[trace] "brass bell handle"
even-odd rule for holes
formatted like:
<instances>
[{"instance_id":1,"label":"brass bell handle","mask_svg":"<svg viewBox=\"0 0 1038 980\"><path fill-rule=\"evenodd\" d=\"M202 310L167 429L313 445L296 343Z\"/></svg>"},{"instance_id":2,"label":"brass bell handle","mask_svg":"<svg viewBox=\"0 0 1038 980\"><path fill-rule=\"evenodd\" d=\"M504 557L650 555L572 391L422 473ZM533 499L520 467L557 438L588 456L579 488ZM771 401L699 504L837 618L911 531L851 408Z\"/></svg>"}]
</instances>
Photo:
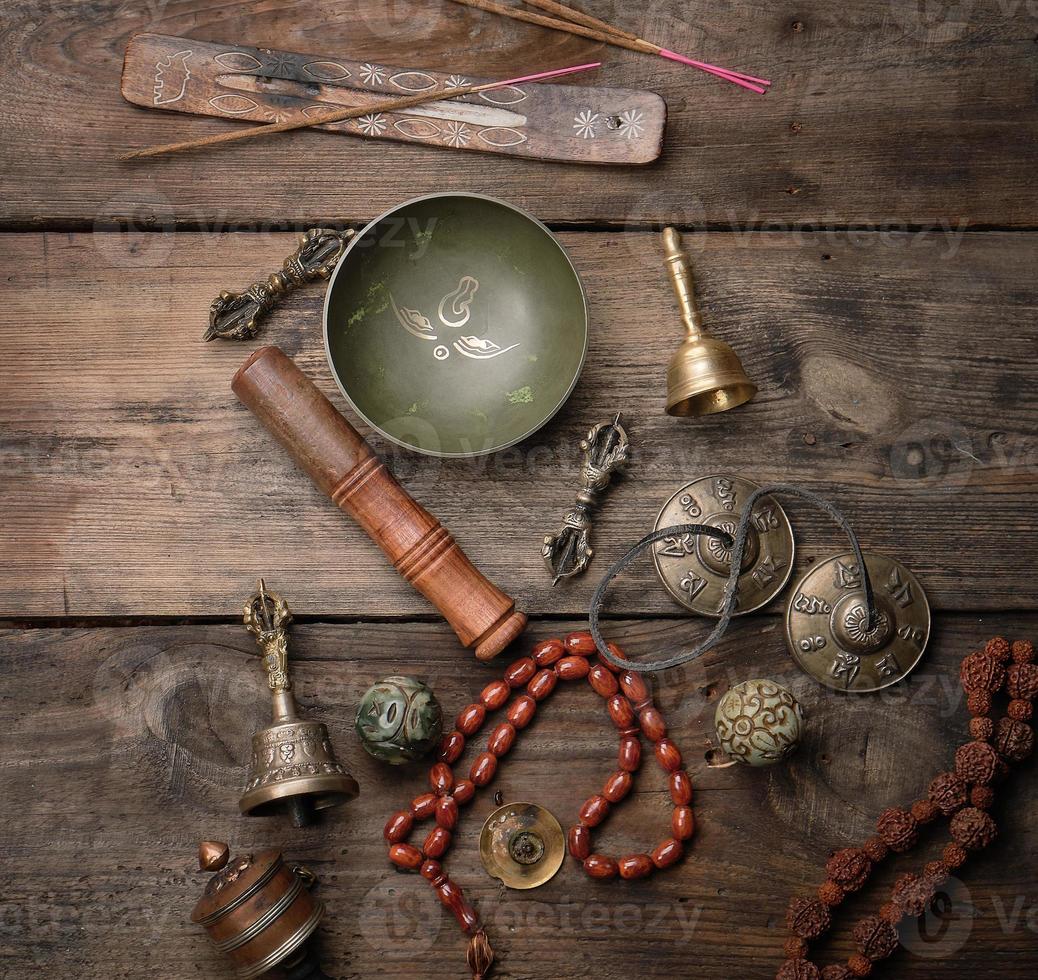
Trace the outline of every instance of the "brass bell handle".
<instances>
[{"instance_id":1,"label":"brass bell handle","mask_svg":"<svg viewBox=\"0 0 1038 980\"><path fill-rule=\"evenodd\" d=\"M262 577L257 583L258 591L245 602L243 609L243 623L247 631L253 635L262 652L262 664L267 676L268 684L274 695L286 695L292 688L288 670L288 655L286 627L293 618L285 600L278 594L267 590ZM288 717L295 714L290 697L282 697L280 707L276 706L276 713Z\"/></svg>"},{"instance_id":2,"label":"brass bell handle","mask_svg":"<svg viewBox=\"0 0 1038 980\"><path fill-rule=\"evenodd\" d=\"M666 266L679 304L682 320L689 335L696 338L703 333L702 318L695 297L693 276L689 257L682 247L681 234L674 227L666 227L663 232L663 241Z\"/></svg>"}]
</instances>

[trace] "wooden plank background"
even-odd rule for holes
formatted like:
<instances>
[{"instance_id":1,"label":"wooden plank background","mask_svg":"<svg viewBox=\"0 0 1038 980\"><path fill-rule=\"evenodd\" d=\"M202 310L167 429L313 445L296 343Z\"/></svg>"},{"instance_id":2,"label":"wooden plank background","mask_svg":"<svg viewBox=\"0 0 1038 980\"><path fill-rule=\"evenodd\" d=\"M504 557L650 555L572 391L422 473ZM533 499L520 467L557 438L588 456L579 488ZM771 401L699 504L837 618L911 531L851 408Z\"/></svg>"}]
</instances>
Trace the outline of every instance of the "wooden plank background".
<instances>
[{"instance_id":1,"label":"wooden plank background","mask_svg":"<svg viewBox=\"0 0 1038 980\"><path fill-rule=\"evenodd\" d=\"M1034 638L1038 624L1037 394L1038 194L1033 170L1038 133L1038 15L1030 2L718 0L709 4L580 0L581 7L708 60L773 77L776 91L763 99L677 66L478 13L441 0L244 0L0 0L0 103L5 107L0 166L0 634L0 975L12 980L231 977L187 916L203 885L192 858L199 837L227 838L236 850L273 844L316 869L330 914L320 931L325 966L334 978L461 977L463 942L426 887L387 865L382 821L424 786L424 766L387 771L360 751L351 724L361 692L377 677L406 670L429 679L451 715L500 670L474 666L445 623L389 569L382 555L309 486L229 393L230 375L254 346L199 342L209 302L221 288L239 289L279 267L298 231L315 224L357 225L408 197L449 189L488 192L526 208L558 231L588 287L593 327L586 372L567 406L534 440L486 460L434 462L374 441L407 487L452 530L476 563L533 615L517 654L538 638L581 626L597 573L650 527L661 504L682 482L717 470L813 486L844 508L866 547L902 558L923 581L936 611L933 643L911 679L875 697L836 697L796 671L783 648L779 605L736 623L718 651L656 680L656 692L696 782L698 838L683 866L642 883L596 884L569 863L546 888L507 893L480 870L475 842L493 793L468 809L448 866L482 912L499 952L501 980L772 977L781 960L786 898L815 886L828 851L863 839L883 806L910 803L950 761L966 725L955 665L993 633ZM144 144L227 130L229 123L142 110L120 99L119 74L126 40L143 30L493 76L603 57L598 83L653 89L671 111L662 160L640 170L547 164L310 134L129 166L116 157ZM953 882L949 915L903 935L905 948L873 975L934 980L1030 980L1038 968L1038 782L1032 760L999 793L1000 839ZM291 641L303 709L327 724L363 795L319 827L297 833L278 820L240 818L235 807L250 733L267 719L262 677L236 611L260 573L302 614ZM658 230L666 222L685 229L708 324L737 349L761 393L739 412L693 422L663 415L665 364L681 333L661 264ZM585 690L557 694L507 761L492 789L545 804L566 824L614 765L615 744L600 704ZM791 684L808 710L807 741L790 765L762 773L709 768L711 716L727 686L757 675ZM559 522L578 484L576 446L588 425L623 409L635 452L596 520L597 563L586 578L552 590L539 560L540 537ZM674 653L706 629L669 601L646 562L615 584L606 628L634 652ZM262 340L281 344L342 408L319 345L322 290L299 291L269 321ZM644 848L662 835L667 809L660 775L648 767L600 837L606 849ZM940 831L848 905L825 953L846 958L852 921L878 906L897 871L922 865L944 842ZM843 545L823 519L793 503L801 569Z\"/></svg>"}]
</instances>

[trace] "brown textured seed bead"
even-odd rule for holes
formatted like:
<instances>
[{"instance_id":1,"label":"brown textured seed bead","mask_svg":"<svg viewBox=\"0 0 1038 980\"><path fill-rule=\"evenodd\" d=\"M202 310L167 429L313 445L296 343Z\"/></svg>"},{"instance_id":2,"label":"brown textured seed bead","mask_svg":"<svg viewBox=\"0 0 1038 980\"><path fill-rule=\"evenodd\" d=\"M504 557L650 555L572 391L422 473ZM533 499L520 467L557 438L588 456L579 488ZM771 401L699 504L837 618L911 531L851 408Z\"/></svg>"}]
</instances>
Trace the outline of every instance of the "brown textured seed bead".
<instances>
[{"instance_id":1,"label":"brown textured seed bead","mask_svg":"<svg viewBox=\"0 0 1038 980\"><path fill-rule=\"evenodd\" d=\"M590 831L585 826L577 825L570 829L568 836L568 846L569 852L573 858L582 861L586 860L590 854L591 838Z\"/></svg>"},{"instance_id":2,"label":"brown textured seed bead","mask_svg":"<svg viewBox=\"0 0 1038 980\"><path fill-rule=\"evenodd\" d=\"M384 827L383 836L389 843L397 843L403 841L411 832L415 820L409 811L398 811L391 816Z\"/></svg>"},{"instance_id":3,"label":"brown textured seed bead","mask_svg":"<svg viewBox=\"0 0 1038 980\"><path fill-rule=\"evenodd\" d=\"M995 637L987 642L985 646L984 652L998 661L1003 663L1009 659L1011 652L1011 646L1005 638L1001 637Z\"/></svg>"},{"instance_id":4,"label":"brown textured seed bead","mask_svg":"<svg viewBox=\"0 0 1038 980\"><path fill-rule=\"evenodd\" d=\"M1007 672L1006 694L1012 699L1034 700L1038 694L1038 665L1031 663L1019 663L1010 667Z\"/></svg>"},{"instance_id":5,"label":"brown textured seed bead","mask_svg":"<svg viewBox=\"0 0 1038 980\"><path fill-rule=\"evenodd\" d=\"M451 832L442 827L437 826L426 836L422 849L426 857L436 859L438 859L444 855L448 849L451 841Z\"/></svg>"},{"instance_id":6,"label":"brown textured seed bead","mask_svg":"<svg viewBox=\"0 0 1038 980\"><path fill-rule=\"evenodd\" d=\"M608 800L602 796L597 794L588 798L580 809L578 816L581 824L587 827L596 827L603 821L608 814L610 807Z\"/></svg>"},{"instance_id":7,"label":"brown textured seed bead","mask_svg":"<svg viewBox=\"0 0 1038 980\"><path fill-rule=\"evenodd\" d=\"M479 703L474 703L469 705L460 712L455 722L455 727L464 735L468 737L478 732L486 717L486 709L484 705Z\"/></svg>"},{"instance_id":8,"label":"brown textured seed bead","mask_svg":"<svg viewBox=\"0 0 1038 980\"><path fill-rule=\"evenodd\" d=\"M879 916L892 925L896 927L904 917L900 908L892 902L888 902L881 906L878 912Z\"/></svg>"},{"instance_id":9,"label":"brown textured seed bead","mask_svg":"<svg viewBox=\"0 0 1038 980\"><path fill-rule=\"evenodd\" d=\"M625 737L620 740L618 759L619 768L625 771L634 772L639 768L641 760L641 743L636 737Z\"/></svg>"},{"instance_id":10,"label":"brown textured seed bead","mask_svg":"<svg viewBox=\"0 0 1038 980\"><path fill-rule=\"evenodd\" d=\"M940 812L939 808L929 799L916 801L911 807L911 813L918 823L923 824L929 823L936 819Z\"/></svg>"},{"instance_id":11,"label":"brown textured seed bead","mask_svg":"<svg viewBox=\"0 0 1038 980\"><path fill-rule=\"evenodd\" d=\"M1033 704L1029 701L1021 699L1015 699L1009 702L1007 711L1009 717L1021 721L1026 721L1030 720L1033 714Z\"/></svg>"},{"instance_id":12,"label":"brown textured seed bead","mask_svg":"<svg viewBox=\"0 0 1038 980\"><path fill-rule=\"evenodd\" d=\"M628 670L620 674L619 679L620 686L623 692L635 705L639 705L649 699L649 693L646 683L639 674Z\"/></svg>"},{"instance_id":13,"label":"brown textured seed bead","mask_svg":"<svg viewBox=\"0 0 1038 980\"><path fill-rule=\"evenodd\" d=\"M469 779L464 779L457 782L452 794L452 798L457 802L459 806L463 806L470 802L474 798L476 787L474 783Z\"/></svg>"},{"instance_id":14,"label":"brown textured seed bead","mask_svg":"<svg viewBox=\"0 0 1038 980\"><path fill-rule=\"evenodd\" d=\"M430 770L429 778L430 784L437 797L447 795L452 790L454 783L454 778L453 773L450 767L444 763L435 763Z\"/></svg>"},{"instance_id":15,"label":"brown textured seed bead","mask_svg":"<svg viewBox=\"0 0 1038 980\"><path fill-rule=\"evenodd\" d=\"M472 765L470 772L470 780L478 787L486 786L493 779L496 772L498 760L496 756L489 752L484 752L477 756Z\"/></svg>"},{"instance_id":16,"label":"brown textured seed bead","mask_svg":"<svg viewBox=\"0 0 1038 980\"><path fill-rule=\"evenodd\" d=\"M955 755L955 771L967 783L986 785L994 779L997 769L998 755L994 747L985 742L971 741L960 746Z\"/></svg>"},{"instance_id":17,"label":"brown textured seed bead","mask_svg":"<svg viewBox=\"0 0 1038 980\"><path fill-rule=\"evenodd\" d=\"M487 750L499 758L509 752L514 744L517 732L516 728L508 722L504 722L495 727L488 740Z\"/></svg>"},{"instance_id":18,"label":"brown textured seed bead","mask_svg":"<svg viewBox=\"0 0 1038 980\"><path fill-rule=\"evenodd\" d=\"M825 967L822 971L821 976L821 980L850 980L853 976L848 968L842 964L835 964Z\"/></svg>"},{"instance_id":19,"label":"brown textured seed bead","mask_svg":"<svg viewBox=\"0 0 1038 980\"><path fill-rule=\"evenodd\" d=\"M442 737L437 758L441 762L451 765L459 759L464 751L466 743L465 736L459 731L455 730Z\"/></svg>"},{"instance_id":20,"label":"brown textured seed bead","mask_svg":"<svg viewBox=\"0 0 1038 980\"><path fill-rule=\"evenodd\" d=\"M627 880L631 880L645 877L652 873L655 866L651 857L646 854L633 854L621 858L617 863L620 876Z\"/></svg>"},{"instance_id":21,"label":"brown textured seed bead","mask_svg":"<svg viewBox=\"0 0 1038 980\"><path fill-rule=\"evenodd\" d=\"M590 633L585 631L579 631L567 635L563 640L563 644L567 653L586 657L595 654L597 651L594 640Z\"/></svg>"},{"instance_id":22,"label":"brown textured seed bead","mask_svg":"<svg viewBox=\"0 0 1038 980\"><path fill-rule=\"evenodd\" d=\"M863 978L869 976L873 968L872 963L868 958L861 954L854 954L848 960L847 967L853 977Z\"/></svg>"},{"instance_id":23,"label":"brown textured seed bead","mask_svg":"<svg viewBox=\"0 0 1038 980\"><path fill-rule=\"evenodd\" d=\"M560 660L565 654L565 647L560 639L551 639L538 643L534 648L531 655L537 667L550 667Z\"/></svg>"},{"instance_id":24,"label":"brown textured seed bead","mask_svg":"<svg viewBox=\"0 0 1038 980\"><path fill-rule=\"evenodd\" d=\"M994 724L993 720L987 717L975 717L970 720L968 728L971 738L975 740L989 740L994 732Z\"/></svg>"},{"instance_id":25,"label":"brown textured seed bead","mask_svg":"<svg viewBox=\"0 0 1038 980\"><path fill-rule=\"evenodd\" d=\"M962 808L967 803L967 786L965 782L956 772L946 772L940 774L933 779L928 790L928 798L935 803L943 814L947 816Z\"/></svg>"},{"instance_id":26,"label":"brown textured seed bead","mask_svg":"<svg viewBox=\"0 0 1038 980\"><path fill-rule=\"evenodd\" d=\"M434 860L425 860L420 868L420 873L422 877L431 882L436 883L442 875L442 864Z\"/></svg>"},{"instance_id":27,"label":"brown textured seed bead","mask_svg":"<svg viewBox=\"0 0 1038 980\"><path fill-rule=\"evenodd\" d=\"M853 937L860 953L874 962L888 957L897 949L899 940L897 932L891 924L878 916L870 915L862 919L855 927L853 931Z\"/></svg>"},{"instance_id":28,"label":"brown textured seed bead","mask_svg":"<svg viewBox=\"0 0 1038 980\"><path fill-rule=\"evenodd\" d=\"M665 737L667 730L664 719L660 711L654 707L650 706L643 709L638 716L639 724L646 737L654 743Z\"/></svg>"},{"instance_id":29,"label":"brown textured seed bead","mask_svg":"<svg viewBox=\"0 0 1038 980\"><path fill-rule=\"evenodd\" d=\"M499 709L504 706L511 694L511 689L505 681L501 680L496 680L484 688L480 695L480 700L488 711L494 711Z\"/></svg>"},{"instance_id":30,"label":"brown textured seed bead","mask_svg":"<svg viewBox=\"0 0 1038 980\"><path fill-rule=\"evenodd\" d=\"M816 893L819 900L829 907L834 907L840 904L846 896L845 890L834 881L828 880L819 886Z\"/></svg>"},{"instance_id":31,"label":"brown textured seed bead","mask_svg":"<svg viewBox=\"0 0 1038 980\"><path fill-rule=\"evenodd\" d=\"M518 697L509 707L506 716L509 722L518 730L526 728L532 720L536 711L536 700L525 694Z\"/></svg>"},{"instance_id":32,"label":"brown textured seed bead","mask_svg":"<svg viewBox=\"0 0 1038 980\"><path fill-rule=\"evenodd\" d=\"M1034 748L1034 733L1031 727L1023 722L1008 718L1002 718L999 723L995 743L997 750L1005 759L1015 762L1022 762L1030 756Z\"/></svg>"},{"instance_id":33,"label":"brown textured seed bead","mask_svg":"<svg viewBox=\"0 0 1038 980\"><path fill-rule=\"evenodd\" d=\"M991 816L984 811L974 807L969 807L958 812L952 819L950 825L950 833L954 840L968 851L981 849L989 845L997 835L997 828Z\"/></svg>"},{"instance_id":34,"label":"brown textured seed bead","mask_svg":"<svg viewBox=\"0 0 1038 980\"><path fill-rule=\"evenodd\" d=\"M402 843L395 843L389 847L389 857L390 861L400 867L412 870L418 869L423 862L423 853L410 844Z\"/></svg>"},{"instance_id":35,"label":"brown textured seed bead","mask_svg":"<svg viewBox=\"0 0 1038 980\"><path fill-rule=\"evenodd\" d=\"M629 701L622 694L617 694L607 700L607 709L611 719L618 728L625 729L632 725L634 721L634 711Z\"/></svg>"},{"instance_id":36,"label":"brown textured seed bead","mask_svg":"<svg viewBox=\"0 0 1038 980\"><path fill-rule=\"evenodd\" d=\"M591 668L586 657L569 656L560 660L555 666L555 671L560 679L567 681L578 680L587 677Z\"/></svg>"},{"instance_id":37,"label":"brown textured seed bead","mask_svg":"<svg viewBox=\"0 0 1038 980\"><path fill-rule=\"evenodd\" d=\"M926 879L907 872L899 875L896 880L891 892L891 902L901 910L903 914L912 917L918 917L925 911L929 902L933 896L934 890L933 884Z\"/></svg>"},{"instance_id":38,"label":"brown textured seed bead","mask_svg":"<svg viewBox=\"0 0 1038 980\"><path fill-rule=\"evenodd\" d=\"M970 792L970 801L971 805L980 809L986 810L990 809L994 802L994 790L989 786L973 786Z\"/></svg>"},{"instance_id":39,"label":"brown textured seed bead","mask_svg":"<svg viewBox=\"0 0 1038 980\"><path fill-rule=\"evenodd\" d=\"M673 809L672 813L671 824L672 834L674 838L683 841L692 838L694 831L694 817L692 809L688 806L678 806Z\"/></svg>"},{"instance_id":40,"label":"brown textured seed bead","mask_svg":"<svg viewBox=\"0 0 1038 980\"><path fill-rule=\"evenodd\" d=\"M1011 651L1011 657L1013 662L1017 664L1026 663L1032 663L1035 659L1035 653L1032 641L1016 641L1012 644Z\"/></svg>"},{"instance_id":41,"label":"brown textured seed bead","mask_svg":"<svg viewBox=\"0 0 1038 980\"><path fill-rule=\"evenodd\" d=\"M914 817L908 812L899 808L888 808L882 813L877 822L877 832L886 844L895 852L903 852L912 848L918 840L918 824Z\"/></svg>"},{"instance_id":42,"label":"brown textured seed bead","mask_svg":"<svg viewBox=\"0 0 1038 980\"><path fill-rule=\"evenodd\" d=\"M679 750L673 741L668 738L664 738L655 744L655 755L660 765L665 771L673 773L680 769L682 765L682 757Z\"/></svg>"},{"instance_id":43,"label":"brown textured seed bead","mask_svg":"<svg viewBox=\"0 0 1038 980\"><path fill-rule=\"evenodd\" d=\"M974 716L986 716L991 712L993 704L992 695L986 691L973 691L967 697L967 710Z\"/></svg>"},{"instance_id":44,"label":"brown textured seed bead","mask_svg":"<svg viewBox=\"0 0 1038 980\"><path fill-rule=\"evenodd\" d=\"M795 896L790 902L787 914L787 926L792 933L806 940L815 940L828 930L831 924L831 918L829 910L822 902Z\"/></svg>"},{"instance_id":45,"label":"brown textured seed bead","mask_svg":"<svg viewBox=\"0 0 1038 980\"><path fill-rule=\"evenodd\" d=\"M800 938L794 936L787 939L784 945L784 951L786 956L791 959L805 959L810 948L807 942Z\"/></svg>"},{"instance_id":46,"label":"brown textured seed bead","mask_svg":"<svg viewBox=\"0 0 1038 980\"><path fill-rule=\"evenodd\" d=\"M612 804L618 803L628 795L633 783L633 776L626 771L620 770L611 775L606 781L601 794Z\"/></svg>"},{"instance_id":47,"label":"brown textured seed bead","mask_svg":"<svg viewBox=\"0 0 1038 980\"><path fill-rule=\"evenodd\" d=\"M438 800L435 815L435 819L438 826L449 831L453 830L457 824L459 817L459 805L457 800L452 795Z\"/></svg>"},{"instance_id":48,"label":"brown textured seed bead","mask_svg":"<svg viewBox=\"0 0 1038 980\"><path fill-rule=\"evenodd\" d=\"M872 862L863 850L855 848L847 848L835 852L828 860L826 864L826 875L847 892L856 892L863 887L872 871Z\"/></svg>"},{"instance_id":49,"label":"brown textured seed bead","mask_svg":"<svg viewBox=\"0 0 1038 980\"><path fill-rule=\"evenodd\" d=\"M511 688L516 689L527 684L537 671L537 666L532 658L526 657L515 661L505 672L503 678Z\"/></svg>"},{"instance_id":50,"label":"brown textured seed bead","mask_svg":"<svg viewBox=\"0 0 1038 980\"><path fill-rule=\"evenodd\" d=\"M683 855L684 851L683 845L679 840L672 838L662 842L652 852L650 856L655 867L662 870L671 866L679 861Z\"/></svg>"},{"instance_id":51,"label":"brown textured seed bead","mask_svg":"<svg viewBox=\"0 0 1038 980\"><path fill-rule=\"evenodd\" d=\"M993 693L1001 688L1005 680L1005 667L994 657L986 653L973 653L962 660L960 667L960 678L963 689L968 694L978 691Z\"/></svg>"},{"instance_id":52,"label":"brown textured seed bead","mask_svg":"<svg viewBox=\"0 0 1038 980\"><path fill-rule=\"evenodd\" d=\"M672 801L677 806L686 806L691 803L693 792L691 780L686 771L681 769L671 772L668 778L668 787Z\"/></svg>"},{"instance_id":53,"label":"brown textured seed bead","mask_svg":"<svg viewBox=\"0 0 1038 980\"><path fill-rule=\"evenodd\" d=\"M945 882L949 876L950 872L947 866L941 861L931 861L926 864L924 868L924 875L935 887Z\"/></svg>"},{"instance_id":54,"label":"brown textured seed bead","mask_svg":"<svg viewBox=\"0 0 1038 980\"><path fill-rule=\"evenodd\" d=\"M953 870L957 869L963 865L968 857L966 850L961 845L954 843L949 843L944 849L942 853L942 860L949 868Z\"/></svg>"},{"instance_id":55,"label":"brown textured seed bead","mask_svg":"<svg viewBox=\"0 0 1038 980\"><path fill-rule=\"evenodd\" d=\"M776 975L776 980L818 980L821 976L817 967L809 961L799 957L786 959Z\"/></svg>"},{"instance_id":56,"label":"brown textured seed bead","mask_svg":"<svg viewBox=\"0 0 1038 980\"><path fill-rule=\"evenodd\" d=\"M527 691L536 701L540 701L548 697L554 689L558 680L558 676L554 670L546 668L538 672L530 681L527 686Z\"/></svg>"},{"instance_id":57,"label":"brown textured seed bead","mask_svg":"<svg viewBox=\"0 0 1038 980\"><path fill-rule=\"evenodd\" d=\"M591 854L583 863L584 870L592 878L601 879L614 878L618 873L618 869L616 861L604 855L596 854Z\"/></svg>"},{"instance_id":58,"label":"brown textured seed bead","mask_svg":"<svg viewBox=\"0 0 1038 980\"><path fill-rule=\"evenodd\" d=\"M410 811L416 820L423 820L433 815L439 798L433 793L426 793L415 798L410 805Z\"/></svg>"},{"instance_id":59,"label":"brown textured seed bead","mask_svg":"<svg viewBox=\"0 0 1038 980\"><path fill-rule=\"evenodd\" d=\"M878 836L874 836L867 839L863 845L863 849L871 861L875 864L882 862L889 855L889 848L883 840Z\"/></svg>"},{"instance_id":60,"label":"brown textured seed bead","mask_svg":"<svg viewBox=\"0 0 1038 980\"><path fill-rule=\"evenodd\" d=\"M610 698L618 692L619 686L616 676L602 665L596 663L589 671L588 679L592 688L603 698Z\"/></svg>"}]
</instances>

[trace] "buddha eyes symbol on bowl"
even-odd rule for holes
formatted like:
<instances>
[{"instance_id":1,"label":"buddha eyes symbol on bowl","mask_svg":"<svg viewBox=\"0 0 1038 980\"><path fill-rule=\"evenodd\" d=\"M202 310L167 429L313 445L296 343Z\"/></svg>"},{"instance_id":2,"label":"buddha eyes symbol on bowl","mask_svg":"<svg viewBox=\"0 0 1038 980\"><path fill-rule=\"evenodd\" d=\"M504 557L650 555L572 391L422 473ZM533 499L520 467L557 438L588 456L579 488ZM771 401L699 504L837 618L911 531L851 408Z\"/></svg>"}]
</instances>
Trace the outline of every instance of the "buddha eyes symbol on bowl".
<instances>
[{"instance_id":1,"label":"buddha eyes symbol on bowl","mask_svg":"<svg viewBox=\"0 0 1038 980\"><path fill-rule=\"evenodd\" d=\"M470 308L480 284L476 278L467 275L462 277L456 289L444 296L438 307L438 317L445 326L459 328L463 326L469 321L471 313Z\"/></svg>"}]
</instances>

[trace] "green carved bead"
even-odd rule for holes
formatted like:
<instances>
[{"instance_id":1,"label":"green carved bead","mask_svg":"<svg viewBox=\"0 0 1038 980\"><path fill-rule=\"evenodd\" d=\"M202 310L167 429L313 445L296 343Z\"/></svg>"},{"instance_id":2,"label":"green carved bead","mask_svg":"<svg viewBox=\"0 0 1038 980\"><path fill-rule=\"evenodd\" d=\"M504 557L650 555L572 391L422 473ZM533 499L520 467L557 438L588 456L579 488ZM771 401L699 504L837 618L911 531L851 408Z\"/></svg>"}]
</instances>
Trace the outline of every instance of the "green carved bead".
<instances>
[{"instance_id":1,"label":"green carved bead","mask_svg":"<svg viewBox=\"0 0 1038 980\"><path fill-rule=\"evenodd\" d=\"M721 747L732 759L755 767L772 765L783 761L797 749L802 735L803 713L798 701L789 691L772 681L759 679L745 682L732 687L721 699L715 712L715 725Z\"/></svg>"},{"instance_id":2,"label":"green carved bead","mask_svg":"<svg viewBox=\"0 0 1038 980\"><path fill-rule=\"evenodd\" d=\"M359 706L355 724L358 735L366 751L379 760L395 765L420 759L438 744L443 734L443 718L441 706L428 686L414 678L403 676L393 676L381 680L368 689Z\"/></svg>"}]
</instances>

